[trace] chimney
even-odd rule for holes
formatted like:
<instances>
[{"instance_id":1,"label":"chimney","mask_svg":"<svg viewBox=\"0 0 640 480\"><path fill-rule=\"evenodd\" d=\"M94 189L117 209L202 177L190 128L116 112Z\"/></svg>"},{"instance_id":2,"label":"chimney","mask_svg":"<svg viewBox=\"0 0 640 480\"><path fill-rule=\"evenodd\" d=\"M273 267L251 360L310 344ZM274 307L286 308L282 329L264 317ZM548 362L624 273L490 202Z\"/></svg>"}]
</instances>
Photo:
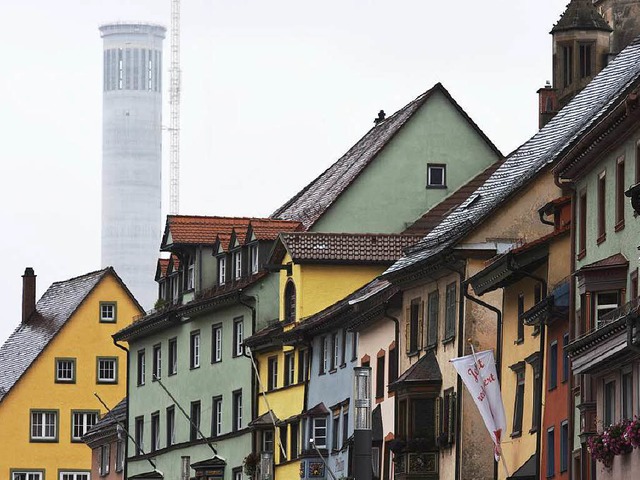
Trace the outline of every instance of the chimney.
<instances>
[{"instance_id":1,"label":"chimney","mask_svg":"<svg viewBox=\"0 0 640 480\"><path fill-rule=\"evenodd\" d=\"M551 82L547 80L545 87L540 89L537 91L539 98L539 128L542 128L557 114L558 110L557 91L551 86Z\"/></svg>"},{"instance_id":2,"label":"chimney","mask_svg":"<svg viewBox=\"0 0 640 480\"><path fill-rule=\"evenodd\" d=\"M26 322L35 310L36 300L36 276L32 267L27 267L23 276L23 285L22 308L22 323L26 323Z\"/></svg>"},{"instance_id":3,"label":"chimney","mask_svg":"<svg viewBox=\"0 0 640 480\"><path fill-rule=\"evenodd\" d=\"M376 126L384 121L386 117L384 110L380 110L376 119L374 119L374 123Z\"/></svg>"}]
</instances>

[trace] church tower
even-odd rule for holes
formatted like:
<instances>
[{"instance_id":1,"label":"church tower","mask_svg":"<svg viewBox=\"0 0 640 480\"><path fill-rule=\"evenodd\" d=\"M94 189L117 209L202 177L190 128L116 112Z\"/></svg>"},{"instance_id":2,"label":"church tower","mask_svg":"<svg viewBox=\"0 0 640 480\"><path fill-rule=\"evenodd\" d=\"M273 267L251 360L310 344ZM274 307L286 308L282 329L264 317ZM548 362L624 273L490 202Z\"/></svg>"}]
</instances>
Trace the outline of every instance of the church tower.
<instances>
[{"instance_id":1,"label":"church tower","mask_svg":"<svg viewBox=\"0 0 640 480\"><path fill-rule=\"evenodd\" d=\"M635 39L640 33L640 0L593 0L594 4L607 22L613 29L610 52L615 55L621 51Z\"/></svg>"}]
</instances>

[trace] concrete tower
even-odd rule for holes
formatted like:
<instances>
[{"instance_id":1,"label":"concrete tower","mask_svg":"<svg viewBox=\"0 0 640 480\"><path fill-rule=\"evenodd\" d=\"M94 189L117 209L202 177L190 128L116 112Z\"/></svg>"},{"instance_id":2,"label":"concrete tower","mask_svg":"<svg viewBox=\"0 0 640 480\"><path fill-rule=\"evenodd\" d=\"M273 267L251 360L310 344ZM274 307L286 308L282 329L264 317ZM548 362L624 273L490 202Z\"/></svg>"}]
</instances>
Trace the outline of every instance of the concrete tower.
<instances>
[{"instance_id":1,"label":"concrete tower","mask_svg":"<svg viewBox=\"0 0 640 480\"><path fill-rule=\"evenodd\" d=\"M100 27L104 50L103 93L103 152L102 175L102 266L113 266L144 308L151 308L157 296L154 275L161 236L161 189L162 45L166 29L159 25L132 23L112 23Z\"/></svg>"}]
</instances>

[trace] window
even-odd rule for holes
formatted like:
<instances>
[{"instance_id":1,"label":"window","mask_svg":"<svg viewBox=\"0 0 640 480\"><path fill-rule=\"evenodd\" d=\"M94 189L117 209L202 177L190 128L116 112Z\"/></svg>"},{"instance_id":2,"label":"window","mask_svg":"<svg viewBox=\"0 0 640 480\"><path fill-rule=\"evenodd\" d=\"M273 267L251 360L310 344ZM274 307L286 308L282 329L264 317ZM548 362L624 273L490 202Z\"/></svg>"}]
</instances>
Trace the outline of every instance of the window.
<instances>
[{"instance_id":1,"label":"window","mask_svg":"<svg viewBox=\"0 0 640 480\"><path fill-rule=\"evenodd\" d=\"M298 449L299 426L298 422L292 422L290 425L290 460L298 458L299 451Z\"/></svg>"},{"instance_id":2,"label":"window","mask_svg":"<svg viewBox=\"0 0 640 480\"><path fill-rule=\"evenodd\" d=\"M561 422L560 450L560 472L564 472L568 470L569 456L569 428L568 421L564 420L566 421Z\"/></svg>"},{"instance_id":3,"label":"window","mask_svg":"<svg viewBox=\"0 0 640 480\"><path fill-rule=\"evenodd\" d=\"M569 370L570 366L568 353L566 349L569 342L569 335L564 333L563 340L563 366L562 381L563 383L567 381L569 377Z\"/></svg>"},{"instance_id":4,"label":"window","mask_svg":"<svg viewBox=\"0 0 640 480\"><path fill-rule=\"evenodd\" d=\"M622 418L631 420L633 417L633 375L631 370L623 371L622 378Z\"/></svg>"},{"instance_id":5,"label":"window","mask_svg":"<svg viewBox=\"0 0 640 480\"><path fill-rule=\"evenodd\" d=\"M446 164L427 164L427 188L446 188Z\"/></svg>"},{"instance_id":6,"label":"window","mask_svg":"<svg viewBox=\"0 0 640 480\"><path fill-rule=\"evenodd\" d=\"M274 452L274 434L273 430L262 430L262 452Z\"/></svg>"},{"instance_id":7,"label":"window","mask_svg":"<svg viewBox=\"0 0 640 480\"><path fill-rule=\"evenodd\" d=\"M570 86L573 80L572 78L573 70L573 50L572 46L562 46L563 58L562 62L563 68L563 73L564 87Z\"/></svg>"},{"instance_id":8,"label":"window","mask_svg":"<svg viewBox=\"0 0 640 480\"><path fill-rule=\"evenodd\" d=\"M388 376L388 383L390 384L396 381L398 377L398 354L396 346L394 341L389 348Z\"/></svg>"},{"instance_id":9,"label":"window","mask_svg":"<svg viewBox=\"0 0 640 480\"><path fill-rule=\"evenodd\" d=\"M296 317L296 291L295 286L292 280L288 280L285 287L284 298L284 321L288 323L290 322L294 322Z\"/></svg>"},{"instance_id":10,"label":"window","mask_svg":"<svg viewBox=\"0 0 640 480\"><path fill-rule=\"evenodd\" d=\"M342 417L342 446L346 445L349 437L349 412L348 414L349 408L349 403L343 406Z\"/></svg>"},{"instance_id":11,"label":"window","mask_svg":"<svg viewBox=\"0 0 640 480\"><path fill-rule=\"evenodd\" d=\"M97 383L109 383L113 384L117 383L117 357L97 357Z\"/></svg>"},{"instance_id":12,"label":"window","mask_svg":"<svg viewBox=\"0 0 640 480\"><path fill-rule=\"evenodd\" d=\"M161 378L161 346L162 345L158 344L153 346L153 375L152 380L154 381L157 379Z\"/></svg>"},{"instance_id":13,"label":"window","mask_svg":"<svg viewBox=\"0 0 640 480\"><path fill-rule=\"evenodd\" d=\"M314 441L314 444L318 449L327 447L326 443L327 435L327 419L323 417L316 417L312 419L312 437Z\"/></svg>"},{"instance_id":14,"label":"window","mask_svg":"<svg viewBox=\"0 0 640 480\"><path fill-rule=\"evenodd\" d=\"M346 366L346 345L347 331L344 327L341 331L341 355L340 360L341 358L340 366L342 367Z\"/></svg>"},{"instance_id":15,"label":"window","mask_svg":"<svg viewBox=\"0 0 640 480\"><path fill-rule=\"evenodd\" d=\"M198 439L199 435L201 416L201 405L200 401L191 402L190 413L190 441L195 441Z\"/></svg>"},{"instance_id":16,"label":"window","mask_svg":"<svg viewBox=\"0 0 640 480\"><path fill-rule=\"evenodd\" d=\"M134 435L136 447L135 451L137 455L142 455L144 452L144 417L140 416L135 418L134 429Z\"/></svg>"},{"instance_id":17,"label":"window","mask_svg":"<svg viewBox=\"0 0 640 480\"><path fill-rule=\"evenodd\" d=\"M617 231L621 230L624 226L625 217L624 213L625 207L625 164L624 157L620 157L617 161L616 168L616 221L615 230Z\"/></svg>"},{"instance_id":18,"label":"window","mask_svg":"<svg viewBox=\"0 0 640 480\"><path fill-rule=\"evenodd\" d=\"M329 351L329 339L326 335L320 338L319 361L319 375L325 374L328 370L328 366L329 360L328 361Z\"/></svg>"},{"instance_id":19,"label":"window","mask_svg":"<svg viewBox=\"0 0 640 480\"><path fill-rule=\"evenodd\" d=\"M285 424L279 427L279 436L281 447L279 450L280 462L284 462L288 460L286 455L287 449L287 425Z\"/></svg>"},{"instance_id":20,"label":"window","mask_svg":"<svg viewBox=\"0 0 640 480\"><path fill-rule=\"evenodd\" d=\"M379 478L380 476L380 447L372 447L371 451L372 463L372 474L374 478Z\"/></svg>"},{"instance_id":21,"label":"window","mask_svg":"<svg viewBox=\"0 0 640 480\"><path fill-rule=\"evenodd\" d=\"M591 76L593 72L592 67L592 44L583 44L579 46L580 76L582 80Z\"/></svg>"},{"instance_id":22,"label":"window","mask_svg":"<svg viewBox=\"0 0 640 480\"><path fill-rule=\"evenodd\" d=\"M308 379L308 349L301 349L298 353L298 383L302 383Z\"/></svg>"},{"instance_id":23,"label":"window","mask_svg":"<svg viewBox=\"0 0 640 480\"><path fill-rule=\"evenodd\" d=\"M286 386L291 385L295 383L295 361L294 352L287 352L284 356L284 385Z\"/></svg>"},{"instance_id":24,"label":"window","mask_svg":"<svg viewBox=\"0 0 640 480\"><path fill-rule=\"evenodd\" d=\"M55 375L55 383L75 383L76 379L75 374L75 368L76 360L73 358L56 358L55 362L56 366Z\"/></svg>"},{"instance_id":25,"label":"window","mask_svg":"<svg viewBox=\"0 0 640 480\"><path fill-rule=\"evenodd\" d=\"M558 354L558 346L556 341L551 343L549 351L549 366L548 389L551 390L556 388L557 384Z\"/></svg>"},{"instance_id":26,"label":"window","mask_svg":"<svg viewBox=\"0 0 640 480\"><path fill-rule=\"evenodd\" d=\"M221 435L222 431L222 423L223 419L222 412L222 396L218 396L212 398L212 436L217 436Z\"/></svg>"},{"instance_id":27,"label":"window","mask_svg":"<svg viewBox=\"0 0 640 480\"><path fill-rule=\"evenodd\" d=\"M438 340L438 322L439 300L439 293L437 290L428 294L428 315L427 338L427 348L436 347Z\"/></svg>"},{"instance_id":28,"label":"window","mask_svg":"<svg viewBox=\"0 0 640 480\"><path fill-rule=\"evenodd\" d=\"M71 411L72 423L72 431L71 442L80 442L82 438L87 432L92 427L97 423L99 412L97 411Z\"/></svg>"},{"instance_id":29,"label":"window","mask_svg":"<svg viewBox=\"0 0 640 480\"><path fill-rule=\"evenodd\" d=\"M222 324L217 324L212 326L212 357L211 362L214 363L220 362L222 359Z\"/></svg>"},{"instance_id":30,"label":"window","mask_svg":"<svg viewBox=\"0 0 640 480\"><path fill-rule=\"evenodd\" d=\"M234 320L234 334L233 357L243 356L243 339L244 341L243 332L243 317L239 317Z\"/></svg>"},{"instance_id":31,"label":"window","mask_svg":"<svg viewBox=\"0 0 640 480\"><path fill-rule=\"evenodd\" d=\"M175 444L175 406L171 406L166 408L166 443L167 447Z\"/></svg>"},{"instance_id":32,"label":"window","mask_svg":"<svg viewBox=\"0 0 640 480\"><path fill-rule=\"evenodd\" d=\"M586 253L586 233L587 229L586 225L587 221L587 198L586 191L580 192L579 201L579 221L578 244L579 245L578 252L578 258L580 259L584 257Z\"/></svg>"},{"instance_id":33,"label":"window","mask_svg":"<svg viewBox=\"0 0 640 480\"><path fill-rule=\"evenodd\" d=\"M267 390L273 390L277 388L278 363L278 359L276 355L276 357L272 357L268 358L268 383Z\"/></svg>"},{"instance_id":34,"label":"window","mask_svg":"<svg viewBox=\"0 0 640 480\"><path fill-rule=\"evenodd\" d=\"M606 172L601 172L598 177L598 199L597 222L597 243L603 242L606 238Z\"/></svg>"},{"instance_id":35,"label":"window","mask_svg":"<svg viewBox=\"0 0 640 480\"><path fill-rule=\"evenodd\" d=\"M514 405L514 412L512 432L511 436L513 437L520 436L522 432L522 422L524 402L525 376L525 367L524 362L518 362L518 363L510 367L516 374L516 387Z\"/></svg>"},{"instance_id":36,"label":"window","mask_svg":"<svg viewBox=\"0 0 640 480\"><path fill-rule=\"evenodd\" d=\"M424 304L419 297L411 301L410 307L407 308L406 329L407 327L407 353L410 354L416 353L421 347L422 333Z\"/></svg>"},{"instance_id":37,"label":"window","mask_svg":"<svg viewBox=\"0 0 640 480\"><path fill-rule=\"evenodd\" d=\"M254 244L249 247L250 254L251 270L252 275L253 274L257 274L259 271L259 252L258 245Z\"/></svg>"},{"instance_id":38,"label":"window","mask_svg":"<svg viewBox=\"0 0 640 480\"><path fill-rule=\"evenodd\" d=\"M338 333L333 333L332 336L332 350L331 365L331 369L332 371L336 369L339 363L339 338L337 334Z\"/></svg>"},{"instance_id":39,"label":"window","mask_svg":"<svg viewBox=\"0 0 640 480\"><path fill-rule=\"evenodd\" d=\"M226 282L226 258L225 256L221 256L218 260L218 281L219 285L224 285Z\"/></svg>"},{"instance_id":40,"label":"window","mask_svg":"<svg viewBox=\"0 0 640 480\"><path fill-rule=\"evenodd\" d=\"M526 362L531 365L533 372L533 385L532 408L532 422L531 431L537 431L541 413L542 398L541 383L541 374L540 355L536 352L525 359ZM556 362L556 371L557 369L557 360Z\"/></svg>"},{"instance_id":41,"label":"window","mask_svg":"<svg viewBox=\"0 0 640 480\"><path fill-rule=\"evenodd\" d=\"M242 252L243 251L240 250L233 252L233 256L234 274L234 279L238 280L239 279L241 278L242 274Z\"/></svg>"},{"instance_id":42,"label":"window","mask_svg":"<svg viewBox=\"0 0 640 480\"><path fill-rule=\"evenodd\" d=\"M145 384L145 350L139 350L137 354L137 385L140 386Z\"/></svg>"},{"instance_id":43,"label":"window","mask_svg":"<svg viewBox=\"0 0 640 480\"><path fill-rule=\"evenodd\" d=\"M332 412L332 450L339 450L340 446L339 442L341 438L340 431L340 419L341 409L339 408Z\"/></svg>"},{"instance_id":44,"label":"window","mask_svg":"<svg viewBox=\"0 0 640 480\"><path fill-rule=\"evenodd\" d=\"M43 473L42 471L13 471L12 474L11 480L44 480Z\"/></svg>"},{"instance_id":45,"label":"window","mask_svg":"<svg viewBox=\"0 0 640 480\"><path fill-rule=\"evenodd\" d=\"M190 256L187 271L187 290L191 290L195 288L195 260L194 256Z\"/></svg>"},{"instance_id":46,"label":"window","mask_svg":"<svg viewBox=\"0 0 640 480\"><path fill-rule=\"evenodd\" d=\"M619 292L617 291L611 291L607 292L600 292L596 293L595 306L596 328L600 328L602 326L601 323L602 317L608 313L618 308L620 299Z\"/></svg>"},{"instance_id":47,"label":"window","mask_svg":"<svg viewBox=\"0 0 640 480\"><path fill-rule=\"evenodd\" d=\"M546 445L547 449L547 455L546 476L550 477L554 476L555 472L555 442L554 427L550 427L547 431L547 441Z\"/></svg>"},{"instance_id":48,"label":"window","mask_svg":"<svg viewBox=\"0 0 640 480\"><path fill-rule=\"evenodd\" d=\"M58 420L58 410L31 410L31 441L38 441L57 442L58 440L57 424Z\"/></svg>"},{"instance_id":49,"label":"window","mask_svg":"<svg viewBox=\"0 0 640 480\"><path fill-rule=\"evenodd\" d=\"M385 379L384 375L385 369L385 356L383 350L381 356L380 353L377 359L376 372L376 398L384 398L385 383Z\"/></svg>"},{"instance_id":50,"label":"window","mask_svg":"<svg viewBox=\"0 0 640 480\"><path fill-rule=\"evenodd\" d=\"M99 306L100 310L100 322L105 323L115 323L117 319L116 314L116 302L100 302Z\"/></svg>"},{"instance_id":51,"label":"window","mask_svg":"<svg viewBox=\"0 0 640 480\"><path fill-rule=\"evenodd\" d=\"M357 360L357 352L358 340L358 336L357 332L353 331L352 333L351 331L351 360L352 362Z\"/></svg>"},{"instance_id":52,"label":"window","mask_svg":"<svg viewBox=\"0 0 640 480\"><path fill-rule=\"evenodd\" d=\"M445 389L441 402L441 412L437 412L440 414L440 436L439 441L442 446L449 446L454 443L455 435L456 395L453 388Z\"/></svg>"},{"instance_id":53,"label":"window","mask_svg":"<svg viewBox=\"0 0 640 480\"><path fill-rule=\"evenodd\" d=\"M232 417L233 421L233 431L237 431L242 429L242 408L243 410L242 401L242 391L241 390L233 392L233 413Z\"/></svg>"},{"instance_id":54,"label":"window","mask_svg":"<svg viewBox=\"0 0 640 480\"><path fill-rule=\"evenodd\" d=\"M604 392L603 421L603 427L606 428L613 424L615 420L615 387L616 389L615 381L609 381L604 383Z\"/></svg>"},{"instance_id":55,"label":"window","mask_svg":"<svg viewBox=\"0 0 640 480\"><path fill-rule=\"evenodd\" d=\"M100 446L98 462L99 468L99 476L105 476L109 473L110 461L110 444L105 444Z\"/></svg>"},{"instance_id":56,"label":"window","mask_svg":"<svg viewBox=\"0 0 640 480\"><path fill-rule=\"evenodd\" d=\"M237 467L239 468L234 468L232 471L232 479L235 480L243 480L243 471L242 467Z\"/></svg>"},{"instance_id":57,"label":"window","mask_svg":"<svg viewBox=\"0 0 640 480\"><path fill-rule=\"evenodd\" d=\"M456 314L456 283L454 282L446 286L446 299L445 322L445 336L444 341L448 341L454 339L456 327L455 328Z\"/></svg>"},{"instance_id":58,"label":"window","mask_svg":"<svg viewBox=\"0 0 640 480\"><path fill-rule=\"evenodd\" d=\"M160 416L159 412L156 412L151 415L151 450L152 452L160 449Z\"/></svg>"},{"instance_id":59,"label":"window","mask_svg":"<svg viewBox=\"0 0 640 480\"><path fill-rule=\"evenodd\" d=\"M190 368L192 369L199 368L200 364L200 331L199 330L191 332L190 337Z\"/></svg>"},{"instance_id":60,"label":"window","mask_svg":"<svg viewBox=\"0 0 640 480\"><path fill-rule=\"evenodd\" d=\"M517 338L516 342L521 344L524 340L524 322L523 318L524 308L524 296L521 292L518 296L517 305Z\"/></svg>"},{"instance_id":61,"label":"window","mask_svg":"<svg viewBox=\"0 0 640 480\"><path fill-rule=\"evenodd\" d=\"M169 376L177 374L177 338L173 338L169 340L168 344L169 364L168 369L169 367L168 374Z\"/></svg>"},{"instance_id":62,"label":"window","mask_svg":"<svg viewBox=\"0 0 640 480\"><path fill-rule=\"evenodd\" d=\"M115 472L122 472L124 468L125 448L123 440L117 440L116 445L116 457Z\"/></svg>"},{"instance_id":63,"label":"window","mask_svg":"<svg viewBox=\"0 0 640 480\"><path fill-rule=\"evenodd\" d=\"M90 473L86 472L79 472L61 471L59 474L59 480L90 480Z\"/></svg>"}]
</instances>

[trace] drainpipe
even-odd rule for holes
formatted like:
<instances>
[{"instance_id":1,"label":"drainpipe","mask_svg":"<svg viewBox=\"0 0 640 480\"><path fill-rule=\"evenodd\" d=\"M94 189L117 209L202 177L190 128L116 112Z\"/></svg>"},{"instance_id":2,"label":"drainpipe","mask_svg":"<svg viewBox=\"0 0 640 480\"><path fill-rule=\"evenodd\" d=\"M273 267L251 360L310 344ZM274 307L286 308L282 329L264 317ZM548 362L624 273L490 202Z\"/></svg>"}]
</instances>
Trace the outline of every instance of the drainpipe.
<instances>
[{"instance_id":1,"label":"drainpipe","mask_svg":"<svg viewBox=\"0 0 640 480\"><path fill-rule=\"evenodd\" d=\"M394 322L394 334L395 338L396 350L396 367L395 378L397 379L399 376L399 358L400 354L399 341L399 319L395 317L388 314L388 304L386 304L383 313L383 318L388 318ZM394 432L398 431L396 427L398 415L398 407L397 396L394 396L394 400L393 404L394 408ZM384 456L387 450L386 447L382 453L386 463L389 459ZM392 452L389 450L390 454ZM384 436L383 439L384 442Z\"/></svg>"},{"instance_id":2,"label":"drainpipe","mask_svg":"<svg viewBox=\"0 0 640 480\"><path fill-rule=\"evenodd\" d=\"M126 415L125 419L127 432L129 429L129 414L130 416L129 407L130 367L130 360L129 349L119 344L117 340L112 337L113 344L118 348L122 350L126 353L127 364L126 387ZM125 449L124 453L125 459L123 469L123 478L126 479L128 478L127 474L128 466L128 448L129 442L127 437L124 445ZM155 470L155 464L154 467Z\"/></svg>"},{"instance_id":3,"label":"drainpipe","mask_svg":"<svg viewBox=\"0 0 640 480\"><path fill-rule=\"evenodd\" d=\"M497 330L496 339L496 371L499 383L501 379L502 347L502 314L501 310L471 295L468 290L470 284L468 280L461 283L462 287L461 292L467 299L495 313L496 315ZM494 479L498 480L498 462L494 462ZM459 356L463 356L463 352L464 342L459 341L458 350L459 348ZM459 460L456 463L456 470L458 470ZM458 414L457 422L460 423L459 414ZM460 386L461 381L459 377L458 382ZM462 402L456 402L459 404ZM459 427L457 429L459 432Z\"/></svg>"},{"instance_id":4,"label":"drainpipe","mask_svg":"<svg viewBox=\"0 0 640 480\"><path fill-rule=\"evenodd\" d=\"M252 373L251 378L251 401L252 403L251 408L252 420L257 418L257 414L258 408L256 378ZM255 334L256 328L256 308L250 304L244 301L242 294L242 288L239 292L238 302L242 305L248 308L251 312L252 323L251 330L252 335ZM257 442L255 433L252 433L252 450L257 451ZM247 354L246 349L243 347L243 355L251 360L251 354ZM257 299L254 295L246 298L253 298L257 304Z\"/></svg>"}]
</instances>

